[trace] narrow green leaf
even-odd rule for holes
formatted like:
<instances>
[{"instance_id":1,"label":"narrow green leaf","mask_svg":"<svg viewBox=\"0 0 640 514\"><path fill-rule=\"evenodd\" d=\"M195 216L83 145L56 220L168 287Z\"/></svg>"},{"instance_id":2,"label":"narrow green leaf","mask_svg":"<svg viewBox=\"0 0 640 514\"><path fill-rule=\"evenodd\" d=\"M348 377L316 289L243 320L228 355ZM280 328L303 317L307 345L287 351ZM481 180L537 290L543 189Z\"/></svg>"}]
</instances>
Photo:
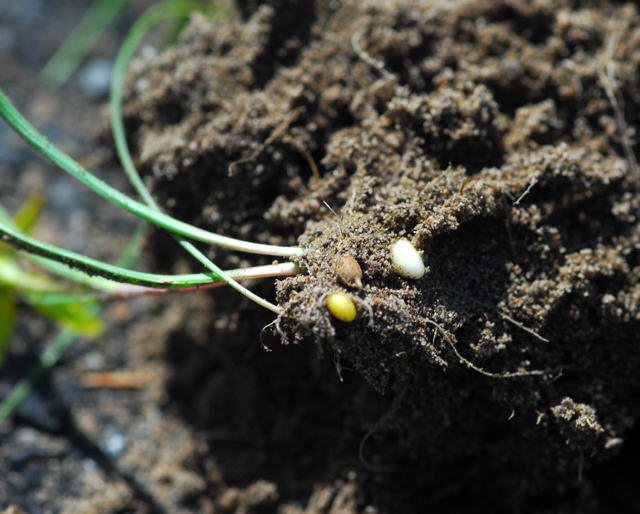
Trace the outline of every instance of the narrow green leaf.
<instances>
[{"instance_id":1,"label":"narrow green leaf","mask_svg":"<svg viewBox=\"0 0 640 514\"><path fill-rule=\"evenodd\" d=\"M5 287L0 287L0 367L4 362L8 348L10 338L13 328L15 316L16 304L15 292L11 288Z\"/></svg>"},{"instance_id":2,"label":"narrow green leaf","mask_svg":"<svg viewBox=\"0 0 640 514\"><path fill-rule=\"evenodd\" d=\"M4 92L0 88L0 115L18 135L62 169L107 200L139 217L181 236L245 252L269 255L277 255L286 257L299 256L305 253L304 249L296 247L284 247L245 241L221 235L196 227L165 214L134 200L116 189L85 169L76 161L47 140L13 105Z\"/></svg>"},{"instance_id":3,"label":"narrow green leaf","mask_svg":"<svg viewBox=\"0 0 640 514\"><path fill-rule=\"evenodd\" d=\"M86 54L91 50L105 30L128 0L96 0L88 10L80 22L70 34L43 68L41 75L44 81L55 87L62 85L75 71Z\"/></svg>"},{"instance_id":4,"label":"narrow green leaf","mask_svg":"<svg viewBox=\"0 0 640 514\"><path fill-rule=\"evenodd\" d=\"M40 314L56 323L60 327L68 330L78 335L86 337L94 337L100 334L103 328L102 322L96 314L96 303L89 303L50 301L47 294L33 293L28 293L21 296L23 300ZM61 296L56 298L60 300Z\"/></svg>"},{"instance_id":5,"label":"narrow green leaf","mask_svg":"<svg viewBox=\"0 0 640 514\"><path fill-rule=\"evenodd\" d=\"M148 8L141 17L137 20L129 31L118 53L114 66L111 84L110 100L111 116L111 126L117 153L121 163L131 183L136 191L148 206L157 209L157 205L147 190L132 160L125 134L122 110L122 102L125 79L127 69L138 47L151 28L163 20L172 19L186 18L195 11L203 8L201 2L194 0L190 1L182 0L169 0ZM209 6L207 13L212 16L225 14L227 12L219 6Z\"/></svg>"},{"instance_id":6,"label":"narrow green leaf","mask_svg":"<svg viewBox=\"0 0 640 514\"><path fill-rule=\"evenodd\" d=\"M26 234L31 234L40 217L44 203L44 196L39 192L31 194L15 215L13 219L13 224L17 229Z\"/></svg>"},{"instance_id":7,"label":"narrow green leaf","mask_svg":"<svg viewBox=\"0 0 640 514\"><path fill-rule=\"evenodd\" d=\"M5 241L25 251L72 266L88 274L98 275L119 282L159 288L172 288L189 287L217 282L221 281L220 277L214 273L202 273L186 275L166 275L147 273L130 270L109 264L66 250L39 241L29 236L24 235L8 226L0 223L0 238Z\"/></svg>"},{"instance_id":8,"label":"narrow green leaf","mask_svg":"<svg viewBox=\"0 0 640 514\"><path fill-rule=\"evenodd\" d=\"M129 64L138 46L151 27L164 19L187 16L199 6L199 2L181 2L170 0L149 8L136 22L127 35L117 57L112 78L110 101L111 99L112 128L116 149L122 165L133 187L143 200L151 209L160 214L160 209L146 188L132 160L126 138L122 113L122 101L125 75ZM191 242L185 239L184 235L176 232L174 236L183 249L193 257L208 270L214 273L234 289L261 306L279 314L280 308L244 287L223 271ZM217 14L225 13L223 9L213 11Z\"/></svg>"},{"instance_id":9,"label":"narrow green leaf","mask_svg":"<svg viewBox=\"0 0 640 514\"><path fill-rule=\"evenodd\" d=\"M8 286L20 291L25 290L41 292L56 292L63 291L64 287L57 281L45 275L34 272L27 271L20 267L13 256L0 255L0 286Z\"/></svg>"}]
</instances>

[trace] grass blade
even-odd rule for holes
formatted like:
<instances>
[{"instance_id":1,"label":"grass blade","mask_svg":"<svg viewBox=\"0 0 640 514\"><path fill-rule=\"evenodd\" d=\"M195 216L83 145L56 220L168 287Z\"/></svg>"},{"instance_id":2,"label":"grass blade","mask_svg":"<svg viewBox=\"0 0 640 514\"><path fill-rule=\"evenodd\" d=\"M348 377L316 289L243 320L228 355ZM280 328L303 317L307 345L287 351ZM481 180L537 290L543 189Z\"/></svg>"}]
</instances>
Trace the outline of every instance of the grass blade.
<instances>
[{"instance_id":1,"label":"grass blade","mask_svg":"<svg viewBox=\"0 0 640 514\"><path fill-rule=\"evenodd\" d=\"M46 64L41 73L42 80L55 87L61 86L75 71L85 56L92 48L128 0L96 0L91 6L78 24Z\"/></svg>"},{"instance_id":2,"label":"grass blade","mask_svg":"<svg viewBox=\"0 0 640 514\"><path fill-rule=\"evenodd\" d=\"M163 275L135 271L106 263L63 249L39 241L31 237L21 233L4 224L0 223L0 235L3 241L13 245L25 251L72 266L90 275L98 275L115 281L138 285L163 288L190 287L220 281L222 279L214 273L185 275Z\"/></svg>"},{"instance_id":3,"label":"grass blade","mask_svg":"<svg viewBox=\"0 0 640 514\"><path fill-rule=\"evenodd\" d=\"M137 48L142 41L144 37L153 26L164 19L188 16L199 5L169 1L150 8L138 19L129 32L118 54L112 79L110 101L112 130L117 151L122 165L133 187L148 206L160 213L160 209L147 190L132 160L126 139L122 113L122 103L125 75L129 64ZM277 314L282 311L279 307L250 291L224 272L193 244L178 235L177 241L186 251L208 270L216 274L234 289L259 305L268 309Z\"/></svg>"},{"instance_id":4,"label":"grass blade","mask_svg":"<svg viewBox=\"0 0 640 514\"><path fill-rule=\"evenodd\" d=\"M137 216L180 236L244 252L288 257L299 256L305 253L303 249L296 247L284 247L250 242L216 234L194 226L157 211L130 198L97 177L85 169L76 161L53 145L18 112L4 92L0 88L0 115L22 138L61 168L80 181L95 192L112 203L132 213Z\"/></svg>"},{"instance_id":5,"label":"grass blade","mask_svg":"<svg viewBox=\"0 0 640 514\"><path fill-rule=\"evenodd\" d=\"M152 27L164 20L188 17L193 12L201 7L201 2L195 1L194 2L169 0L146 10L129 31L118 53L114 66L111 83L110 100L112 134L120 161L133 187L148 206L153 207L158 207L147 190L133 163L126 139L122 111L122 102L125 78L129 64L142 41ZM219 8L212 13L224 13L225 9Z\"/></svg>"},{"instance_id":6,"label":"grass blade","mask_svg":"<svg viewBox=\"0 0 640 514\"><path fill-rule=\"evenodd\" d=\"M130 284L154 288L171 289L197 287L222 282L222 278L214 272L177 275L157 274L136 271L110 264L41 242L16 230L9 226L0 222L0 236L2 240L25 251L33 253L47 259L51 259L68 266L73 266L84 273L104 277L112 281L113 287L107 287L111 291L119 287L121 283ZM297 272L294 263L280 263L280 264L238 269L223 272L234 279L241 279L271 276L281 276Z\"/></svg>"}]
</instances>

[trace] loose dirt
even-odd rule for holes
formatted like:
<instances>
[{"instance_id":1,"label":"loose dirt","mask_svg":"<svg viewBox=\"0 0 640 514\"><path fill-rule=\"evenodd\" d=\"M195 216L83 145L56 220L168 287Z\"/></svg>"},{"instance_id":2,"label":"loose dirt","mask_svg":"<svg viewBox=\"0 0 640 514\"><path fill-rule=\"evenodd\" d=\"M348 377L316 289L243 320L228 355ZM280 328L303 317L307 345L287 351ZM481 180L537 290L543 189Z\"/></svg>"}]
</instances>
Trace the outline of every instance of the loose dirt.
<instances>
[{"instance_id":1,"label":"loose dirt","mask_svg":"<svg viewBox=\"0 0 640 514\"><path fill-rule=\"evenodd\" d=\"M218 419L220 396L246 406L244 431L256 438L276 430L287 431L287 451L312 469L263 448L255 458L282 460L281 471L296 469L295 478L275 480L284 502L296 484L328 484L349 469L357 470L355 510L368 505L377 512L476 511L479 505L536 512L597 508L598 498L588 474L592 466L617 454L637 416L640 248L638 170L630 156L637 123L640 16L631 3L492 1L438 2L248 2L240 22L222 25L196 19L176 47L138 63L126 110L153 193L177 215L231 235L272 243L298 243L310 250L300 263L305 272L277 283L277 300L287 310L276 325L280 341L297 345L257 358L265 369L250 371L253 382L229 369L223 377L202 363L201 380L209 385L204 396ZM265 318L243 302L216 299L207 336L220 361L233 344L254 346ZM414 282L393 274L388 247L400 237L409 238L423 253L430 270L424 278ZM357 322L346 324L331 318L323 302L333 291L349 292L360 308ZM334 263L336 254L352 255L363 269L362 287L346 288L337 278ZM305 416L289 416L252 400L255 387L277 404L290 397ZM230 423L190 410L190 420L211 430ZM237 316L243 333L223 336L217 326ZM226 265L238 263L216 251L211 254ZM236 339L220 348L221 338ZM317 454L337 452L326 460Z\"/></svg>"},{"instance_id":2,"label":"loose dirt","mask_svg":"<svg viewBox=\"0 0 640 514\"><path fill-rule=\"evenodd\" d=\"M85 480L85 498L67 507L120 510L138 506L184 512L372 513L523 512L531 513L640 512L633 477L639 437L637 429L640 308L640 173L633 157L639 118L640 13L632 3L611 1L471 0L421 2L380 0L243 1L231 21L192 20L176 46L138 59L129 80L125 117L137 160L155 196L171 214L225 234L267 243L302 245L310 250L299 262L304 272L282 280L250 284L258 293L274 297L286 311L270 329L271 316L231 291L167 300L133 332L135 358L160 368L161 378L145 400L144 421L128 432L132 445L119 463L141 482L153 501L97 474ZM394 274L388 248L399 238L407 238L422 252L429 271L418 281ZM184 269L187 261L163 234L154 234L147 257L155 270ZM331 318L323 302L336 290L353 296L359 316L352 324ZM334 263L337 255L351 255L362 269L361 286L340 280ZM269 262L212 249L209 254L223 267Z\"/></svg>"}]
</instances>

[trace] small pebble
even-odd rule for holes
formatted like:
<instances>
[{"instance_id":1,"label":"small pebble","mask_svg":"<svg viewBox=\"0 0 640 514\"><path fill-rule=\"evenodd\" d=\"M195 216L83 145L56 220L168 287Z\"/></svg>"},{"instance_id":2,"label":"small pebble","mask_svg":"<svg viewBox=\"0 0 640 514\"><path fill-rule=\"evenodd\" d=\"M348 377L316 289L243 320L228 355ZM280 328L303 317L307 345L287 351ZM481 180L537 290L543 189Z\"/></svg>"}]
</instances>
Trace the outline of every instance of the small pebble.
<instances>
[{"instance_id":1,"label":"small pebble","mask_svg":"<svg viewBox=\"0 0 640 514\"><path fill-rule=\"evenodd\" d=\"M81 70L78 77L78 83L82 90L89 96L99 98L104 97L108 94L110 87L111 76L113 65L112 61L107 59L98 58L91 61L84 66Z\"/></svg>"}]
</instances>

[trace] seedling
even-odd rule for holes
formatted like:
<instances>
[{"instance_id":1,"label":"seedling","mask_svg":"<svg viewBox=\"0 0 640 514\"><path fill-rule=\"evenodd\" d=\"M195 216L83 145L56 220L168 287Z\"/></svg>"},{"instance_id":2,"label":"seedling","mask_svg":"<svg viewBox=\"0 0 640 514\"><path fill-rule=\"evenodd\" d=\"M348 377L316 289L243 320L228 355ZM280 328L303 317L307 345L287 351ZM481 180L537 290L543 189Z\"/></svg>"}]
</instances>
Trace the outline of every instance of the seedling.
<instances>
[{"instance_id":1,"label":"seedling","mask_svg":"<svg viewBox=\"0 0 640 514\"><path fill-rule=\"evenodd\" d=\"M234 277L242 278L288 274L296 270L294 263L282 263L256 270L225 272L212 262L186 238L217 245L238 251L292 258L303 255L304 249L297 247L284 247L244 241L216 234L193 226L161 213L143 184L130 156L124 133L122 118L122 96L124 73L137 47L148 30L159 21L168 18L187 15L192 12L194 4L167 2L150 8L135 24L124 43L116 61L111 97L112 125L118 153L129 178L147 206L123 194L98 178L46 140L16 109L0 89L0 115L20 136L68 173L111 202L146 220L172 232L182 246L210 272L205 279L202 275L194 282L188 283L179 278L180 286L172 280L177 277L142 277L132 270L114 269L105 264L33 240L0 223L0 234L5 240L25 250L65 264L90 274L98 274L118 282L163 289L179 287L194 288L222 281L260 305L279 315L281 309L242 286Z\"/></svg>"}]
</instances>

